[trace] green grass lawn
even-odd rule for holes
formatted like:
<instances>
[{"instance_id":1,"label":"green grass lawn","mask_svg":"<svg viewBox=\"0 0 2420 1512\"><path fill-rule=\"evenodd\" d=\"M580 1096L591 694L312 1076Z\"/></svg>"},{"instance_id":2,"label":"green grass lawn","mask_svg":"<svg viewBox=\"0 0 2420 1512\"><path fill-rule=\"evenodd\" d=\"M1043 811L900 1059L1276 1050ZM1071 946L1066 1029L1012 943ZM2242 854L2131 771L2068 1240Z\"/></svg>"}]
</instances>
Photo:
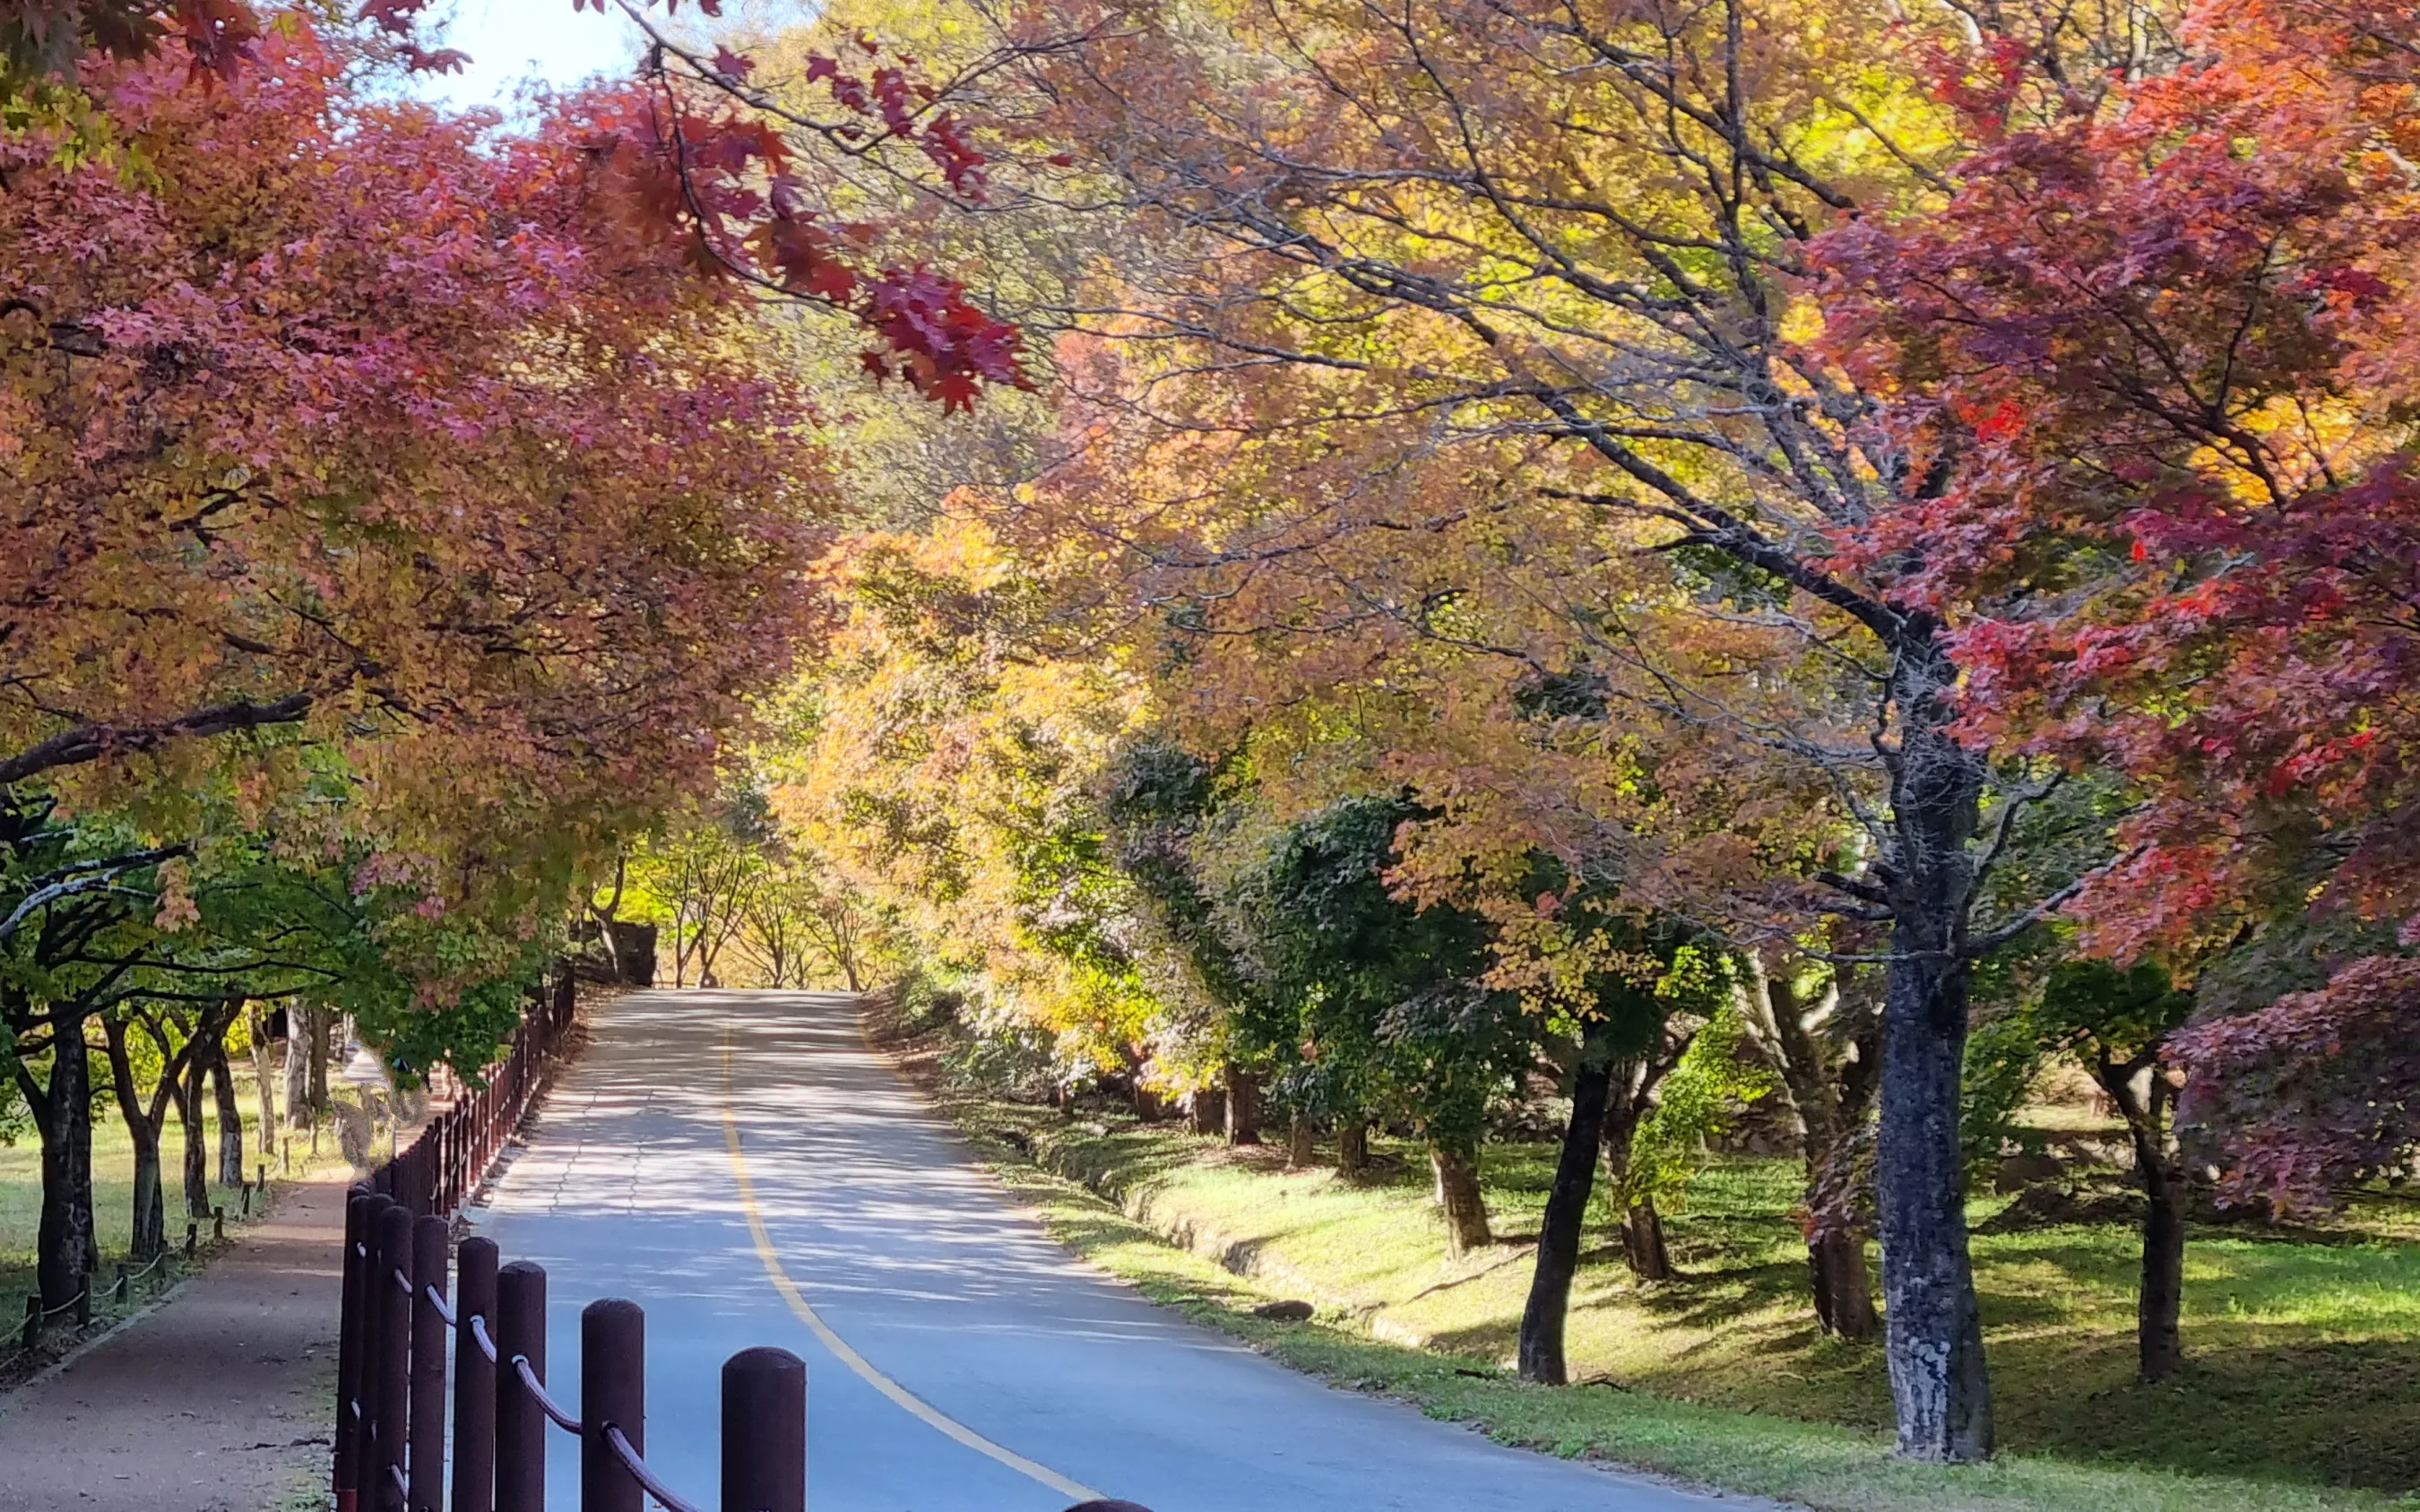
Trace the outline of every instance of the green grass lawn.
<instances>
[{"instance_id":1,"label":"green grass lawn","mask_svg":"<svg viewBox=\"0 0 2420 1512\"><path fill-rule=\"evenodd\" d=\"M1975 1246L2004 1454L1992 1467L1952 1470L1900 1464L1885 1453L1890 1404L1879 1349L1823 1339L1806 1300L1804 1250L1788 1211L1798 1189L1792 1162L1733 1159L1707 1168L1668 1225L1682 1280L1642 1286L1622 1268L1601 1211L1575 1292L1569 1353L1576 1387L1552 1391L1501 1378L1508 1375L1553 1152L1547 1146L1491 1146L1488 1192L1501 1244L1457 1264L1446 1257L1423 1165L1400 1146L1376 1180L1349 1185L1325 1171L1286 1172L1281 1149L1233 1151L1172 1129L942 1092L944 1105L1063 1240L1100 1263L1301 1366L1559 1453L1586 1453L1824 1507L2162 1509L2382 1506L2420 1486L2420 1261L2409 1211L2381 1207L2294 1239L2196 1231L2189 1253L2184 1327L2192 1363L2181 1377L2153 1388L2133 1381L2135 1235L2118 1225L1977 1236ZM1273 1296L1301 1296L1322 1307L1312 1326L1266 1325L1235 1310Z\"/></svg>"},{"instance_id":2,"label":"green grass lawn","mask_svg":"<svg viewBox=\"0 0 2420 1512\"><path fill-rule=\"evenodd\" d=\"M14 1145L0 1145L0 1330L8 1330L22 1315L23 1297L34 1289L35 1255L40 1205L40 1152L38 1136L29 1129ZM132 1227L132 1150L124 1124L112 1108L105 1108L92 1128L96 1220L102 1258L101 1279L105 1286L126 1253ZM162 1162L167 1230L172 1247L181 1244L186 1221L181 1191L182 1134L172 1112L162 1135ZM247 1069L237 1068L237 1093L244 1113L246 1166L253 1170L261 1160L255 1094ZM213 1201L225 1208L230 1227L236 1223L242 1205L238 1190L213 1185ZM334 1132L323 1128L319 1147L333 1159L337 1146ZM210 1112L211 1174L215 1177L215 1104ZM13 1348L13 1333L0 1334L0 1355ZM295 1159L301 1169L309 1136L305 1133Z\"/></svg>"}]
</instances>

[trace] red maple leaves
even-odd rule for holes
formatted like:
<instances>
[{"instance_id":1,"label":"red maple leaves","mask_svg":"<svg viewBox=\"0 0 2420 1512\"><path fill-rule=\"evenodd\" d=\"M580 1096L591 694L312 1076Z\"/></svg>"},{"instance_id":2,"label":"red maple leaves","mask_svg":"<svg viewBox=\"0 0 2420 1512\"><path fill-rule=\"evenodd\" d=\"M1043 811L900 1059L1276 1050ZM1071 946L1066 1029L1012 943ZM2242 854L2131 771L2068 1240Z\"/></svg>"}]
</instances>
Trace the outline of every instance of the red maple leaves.
<instances>
[{"instance_id":1,"label":"red maple leaves","mask_svg":"<svg viewBox=\"0 0 2420 1512\"><path fill-rule=\"evenodd\" d=\"M876 227L834 221L814 202L782 131L763 113L741 104L755 62L724 47L698 64L691 88L659 69L651 88L635 85L607 92L567 113L631 235L678 238L706 276L741 278L768 289L828 305L861 319L882 344L866 357L867 371L898 378L950 409L971 408L985 384L1030 386L1020 362L1020 333L971 302L962 284L917 262L875 257ZM0 30L39 42L63 27L75 27L83 45L127 63L146 59L173 36L190 58L190 77L204 83L233 81L253 59L262 34L259 13L240 0L0 0ZM969 122L941 104L939 91L917 76L915 58L882 60L882 44L861 34L857 45L876 65L860 74L829 55L811 58L806 75L860 121L839 123L829 134L863 151L890 142L911 147L929 162L949 193L967 202L985 198L987 161ZM421 45L427 0L362 0L357 13L410 70L456 70L467 60L459 51ZM605 10L607 0L572 0L573 10ZM698 0L706 15L720 15L719 0Z\"/></svg>"},{"instance_id":2,"label":"red maple leaves","mask_svg":"<svg viewBox=\"0 0 2420 1512\"><path fill-rule=\"evenodd\" d=\"M2407 8L2356 0L2210 0L2191 16L2195 61L2040 128L1999 137L1962 168L1947 206L1907 224L1845 225L1823 241L1834 352L1903 397L1885 428L1932 490L1894 532L1856 548L1921 563L1925 590L1973 613L1959 644L1971 727L1998 744L2115 773L2145 798L2120 832L2133 857L2077 903L2093 940L2117 954L2161 950L2185 965L2239 929L2420 927L2420 726L2407 707L2420 651L2420 466L2401 440L2412 405L2420 184L2397 145L2420 145L2412 73L2386 76L2420 39ZM2319 1066L2332 1013L2344 1044L2377 1041L2387 999L2409 989L2408 964L2350 950L2310 964L2335 980L2180 1042L2214 1088L2259 1086L2295 1110L2239 1123L2240 1190L2310 1196L2381 1150L2374 1069ZM2003 79L2015 49L1987 45L1962 80ZM2205 1104L2251 1105L2214 1089Z\"/></svg>"},{"instance_id":3,"label":"red maple leaves","mask_svg":"<svg viewBox=\"0 0 2420 1512\"><path fill-rule=\"evenodd\" d=\"M702 270L844 311L862 321L882 345L864 357L864 369L879 378L894 377L952 410L971 408L985 384L1031 387L1021 363L1021 332L971 302L962 284L920 263L889 263L868 258L880 231L866 223L836 221L818 211L795 171L786 137L762 117L717 104L694 106L660 91L634 87L591 100L584 109L586 147L625 210L624 224L636 235L677 238L691 249Z\"/></svg>"}]
</instances>

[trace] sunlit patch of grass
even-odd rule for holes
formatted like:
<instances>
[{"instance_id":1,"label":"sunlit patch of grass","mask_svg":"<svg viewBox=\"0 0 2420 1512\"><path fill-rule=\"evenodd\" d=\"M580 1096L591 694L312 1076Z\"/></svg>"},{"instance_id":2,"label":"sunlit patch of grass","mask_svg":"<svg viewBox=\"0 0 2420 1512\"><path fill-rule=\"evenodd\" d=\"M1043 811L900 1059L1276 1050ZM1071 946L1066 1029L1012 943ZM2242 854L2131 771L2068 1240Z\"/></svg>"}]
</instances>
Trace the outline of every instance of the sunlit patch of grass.
<instances>
[{"instance_id":1,"label":"sunlit patch of grass","mask_svg":"<svg viewBox=\"0 0 2420 1512\"><path fill-rule=\"evenodd\" d=\"M1807 1304L1804 1245L1791 1214L1800 1178L1789 1160L1725 1160L1708 1166L1667 1218L1681 1280L1641 1285L1621 1264L1600 1203L1575 1285L1568 1341L1575 1378L1617 1383L1545 1394L1502 1384L1482 1393L1421 1372L1437 1353L1353 1354L1422 1343L1469 1367L1508 1367L1529 1278L1528 1253L1552 1165L1546 1146L1491 1148L1488 1196L1503 1245L1459 1261L1447 1258L1417 1150L1382 1141L1384 1171L1351 1183L1327 1171L1286 1171L1281 1149L1242 1150L1107 1114L1081 1119L957 1094L954 1116L1124 1203L1125 1219L1192 1248L1179 1257L1126 1230L1102 1262L1139 1277L1155 1266L1193 1295L1305 1296L1337 1325L1318 1347L1439 1411L1504 1426L1505 1435L1837 1506L1898 1506L1887 1486L1954 1495L1954 1505L2123 1506L2364 1506L2420 1482L2420 1252L2406 1241L2396 1206L2369 1202L2330 1231L2286 1237L2197 1230L2188 1252L2185 1373L2155 1388L2133 1381L2133 1314L2139 1240L2125 1225L2080 1226L1975 1238L2005 1466L1940 1482L1882 1458L1871 1442L1822 1437L1882 1431L1891 1412L1879 1350L1823 1338ZM1735 1451L1664 1443L1686 1421L1744 1440ZM2243 1481L2225 1491L2169 1473ZM1832 1478L1846 1466L1868 1489L1853 1493ZM1289 1359L1312 1347L1287 1333ZM2005 1205L1979 1199L1978 1219Z\"/></svg>"},{"instance_id":2,"label":"sunlit patch of grass","mask_svg":"<svg viewBox=\"0 0 2420 1512\"><path fill-rule=\"evenodd\" d=\"M0 1145L0 1302L13 1319L24 1293L33 1288L41 1197L39 1139L29 1130L15 1145ZM132 1230L133 1146L122 1121L109 1109L95 1120L92 1131L96 1238L103 1257L101 1278L107 1285L116 1261L126 1255ZM173 1113L163 1129L161 1155L167 1235L172 1246L180 1245L186 1226L182 1194L183 1137ZM260 1162L256 1097L246 1067L237 1067L237 1096L244 1114L244 1143L248 1171ZM242 1209L238 1190L212 1184L212 1201L225 1208L230 1228L238 1225ZM323 1129L320 1143L327 1161L335 1160L336 1137ZM214 1103L209 1125L211 1175L216 1175ZM298 1155L295 1168L300 1171L309 1163ZM280 1168L271 1161L272 1177Z\"/></svg>"},{"instance_id":3,"label":"sunlit patch of grass","mask_svg":"<svg viewBox=\"0 0 2420 1512\"><path fill-rule=\"evenodd\" d=\"M1490 1354L1407 1347L1370 1338L1348 1317L1330 1313L1301 1326L1253 1319L1245 1309L1283 1290L1255 1283L1198 1254L1161 1242L1157 1233L1079 1184L1038 1169L1015 1148L995 1139L985 1142L1000 1178L1069 1247L1154 1297L1294 1366L1344 1387L1402 1398L1440 1418L1471 1423L1502 1442L1571 1457L1597 1458L1714 1486L1846 1512L2371 1512L2420 1505L2375 1492L2073 1461L2033 1453L2006 1453L1988 1466L1953 1468L1893 1459L1880 1432L1694 1402L1643 1391L1600 1387L1536 1388L1505 1378ZM1767 1369L1809 1379L1860 1364L1870 1352L1817 1340ZM1020 1148L1038 1132L1019 1114L968 1114L970 1129L1013 1133ZM1603 1319L1614 1308L1591 1304L1581 1315ZM1233 1174L1207 1184L1233 1194ZM1163 1171L1182 1168L1160 1154Z\"/></svg>"}]
</instances>

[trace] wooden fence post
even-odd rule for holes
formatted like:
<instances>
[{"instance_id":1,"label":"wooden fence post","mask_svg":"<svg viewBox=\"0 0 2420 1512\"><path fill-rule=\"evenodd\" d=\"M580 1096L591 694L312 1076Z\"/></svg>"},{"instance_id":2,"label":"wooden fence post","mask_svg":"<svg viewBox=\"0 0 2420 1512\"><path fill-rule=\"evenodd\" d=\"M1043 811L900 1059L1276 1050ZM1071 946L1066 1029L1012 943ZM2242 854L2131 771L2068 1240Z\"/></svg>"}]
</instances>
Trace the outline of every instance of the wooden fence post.
<instances>
[{"instance_id":1,"label":"wooden fence post","mask_svg":"<svg viewBox=\"0 0 2420 1512\"><path fill-rule=\"evenodd\" d=\"M502 1267L498 1278L498 1353L495 1424L495 1512L546 1512L545 1476L547 1416L522 1384L513 1363L518 1358L527 1358L538 1381L545 1381L547 1273L533 1262L518 1261Z\"/></svg>"},{"instance_id":2,"label":"wooden fence post","mask_svg":"<svg viewBox=\"0 0 2420 1512\"><path fill-rule=\"evenodd\" d=\"M453 1464L452 1512L493 1512L497 1373L488 1366L473 1328L474 1320L482 1320L490 1344L495 1341L497 1329L498 1248L492 1240L477 1236L464 1241L457 1251L455 1409Z\"/></svg>"},{"instance_id":3,"label":"wooden fence post","mask_svg":"<svg viewBox=\"0 0 2420 1512\"><path fill-rule=\"evenodd\" d=\"M644 1489L606 1440L607 1427L618 1428L635 1454L644 1450L644 1351L643 1309L626 1299L600 1299L582 1309L581 1355L582 1479L581 1512L643 1512Z\"/></svg>"},{"instance_id":4,"label":"wooden fence post","mask_svg":"<svg viewBox=\"0 0 2420 1512\"><path fill-rule=\"evenodd\" d=\"M363 1385L371 1340L367 1279L374 1270L371 1246L377 1232L377 1218L387 1200L357 1186L348 1198L338 1350L337 1416L334 1433L334 1487L338 1512L356 1512L366 1423L367 1395Z\"/></svg>"},{"instance_id":5,"label":"wooden fence post","mask_svg":"<svg viewBox=\"0 0 2420 1512\"><path fill-rule=\"evenodd\" d=\"M378 1333L377 1376L372 1384L376 1405L372 1435L375 1453L365 1465L366 1504L380 1512L401 1512L405 1504L396 1477L406 1468L411 1402L411 1343L413 1285L412 1214L397 1204L384 1209L379 1216L379 1241L370 1288L378 1300L374 1312Z\"/></svg>"},{"instance_id":6,"label":"wooden fence post","mask_svg":"<svg viewBox=\"0 0 2420 1512\"><path fill-rule=\"evenodd\" d=\"M443 1486L445 1457L445 1399L448 1335L438 1300L444 1296L451 1235L447 1218L428 1214L416 1219L413 1226L413 1273L408 1505L411 1512L444 1512Z\"/></svg>"},{"instance_id":7,"label":"wooden fence post","mask_svg":"<svg viewBox=\"0 0 2420 1512\"><path fill-rule=\"evenodd\" d=\"M741 1350L726 1361L721 1372L721 1477L722 1512L805 1512L806 1463L806 1369L798 1356L779 1348L758 1347Z\"/></svg>"}]
</instances>

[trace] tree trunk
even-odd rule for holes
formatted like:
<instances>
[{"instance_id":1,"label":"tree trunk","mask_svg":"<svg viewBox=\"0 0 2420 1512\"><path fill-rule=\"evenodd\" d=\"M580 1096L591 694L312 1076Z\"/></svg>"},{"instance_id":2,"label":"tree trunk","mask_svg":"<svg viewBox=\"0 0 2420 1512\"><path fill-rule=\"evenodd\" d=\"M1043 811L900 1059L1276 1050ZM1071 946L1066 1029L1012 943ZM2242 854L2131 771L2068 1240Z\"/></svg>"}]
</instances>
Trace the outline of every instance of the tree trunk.
<instances>
[{"instance_id":1,"label":"tree trunk","mask_svg":"<svg viewBox=\"0 0 2420 1512\"><path fill-rule=\"evenodd\" d=\"M1548 1385L1566 1385L1565 1332L1570 1292L1578 1259L1586 1213L1592 1187L1611 1080L1611 1068L1584 1042L1572 1090L1573 1106L1541 1226L1532 1282L1520 1325L1517 1354L1518 1373L1523 1379Z\"/></svg>"},{"instance_id":2,"label":"tree trunk","mask_svg":"<svg viewBox=\"0 0 2420 1512\"><path fill-rule=\"evenodd\" d=\"M1352 1119L1340 1124L1338 1168L1340 1174L1349 1178L1358 1177L1367 1171L1369 1165L1367 1119Z\"/></svg>"},{"instance_id":3,"label":"tree trunk","mask_svg":"<svg viewBox=\"0 0 2420 1512\"><path fill-rule=\"evenodd\" d=\"M1841 1146L1863 1119L1872 1092L1869 1058L1877 1053L1865 1035L1852 1041L1864 1054L1855 1061L1820 1042L1805 1023L1807 1005L1800 1001L1791 978L1791 958L1750 955L1750 1022L1782 1080L1786 1096L1798 1122L1810 1209L1821 1180ZM1861 1232L1821 1222L1809 1226L1807 1239L1811 1294L1819 1323L1825 1333L1849 1340L1868 1340L1879 1332ZM1847 1011L1835 985L1835 1012Z\"/></svg>"},{"instance_id":4,"label":"tree trunk","mask_svg":"<svg viewBox=\"0 0 2420 1512\"><path fill-rule=\"evenodd\" d=\"M314 1008L310 1014L310 1035L308 1056L308 1103L315 1124L328 1115L332 1105L328 1079L328 1063L332 1054L336 1014L325 1008Z\"/></svg>"},{"instance_id":5,"label":"tree trunk","mask_svg":"<svg viewBox=\"0 0 2420 1512\"><path fill-rule=\"evenodd\" d=\"M1226 1067L1227 1139L1230 1146L1257 1146L1263 1142L1261 1131L1261 1090L1258 1078L1233 1062Z\"/></svg>"},{"instance_id":6,"label":"tree trunk","mask_svg":"<svg viewBox=\"0 0 2420 1512\"><path fill-rule=\"evenodd\" d=\"M154 1257L165 1244L164 1209L159 1144L160 1117L166 1109L155 1091L152 1109L144 1106L126 1045L127 1025L116 1015L104 1020L106 1046L121 1117L128 1132L132 1157L130 1257L141 1263ZM173 1085L181 1068L173 1062L163 1069L163 1076Z\"/></svg>"},{"instance_id":7,"label":"tree trunk","mask_svg":"<svg viewBox=\"0 0 2420 1512\"><path fill-rule=\"evenodd\" d=\"M257 1130L260 1156L265 1161L273 1155L276 1125L275 1089L269 1043L269 1014L256 1005L247 1011L247 1026L258 1112Z\"/></svg>"},{"instance_id":8,"label":"tree trunk","mask_svg":"<svg viewBox=\"0 0 2420 1512\"><path fill-rule=\"evenodd\" d=\"M1668 1281L1675 1273L1658 1211L1651 1196L1629 1198L1626 1191L1630 1151L1637 1126L1648 1108L1650 1092L1662 1072L1656 1065L1633 1060L1619 1063L1613 1068L1602 1143L1605 1170L1620 1214L1619 1228L1625 1264L1640 1281Z\"/></svg>"},{"instance_id":9,"label":"tree trunk","mask_svg":"<svg viewBox=\"0 0 2420 1512\"><path fill-rule=\"evenodd\" d=\"M218 1182L225 1187L241 1187L247 1180L244 1165L244 1131L240 1106L234 1088L230 1061L224 1041L225 1027L210 1046L209 1076L215 1103L218 1141Z\"/></svg>"},{"instance_id":10,"label":"tree trunk","mask_svg":"<svg viewBox=\"0 0 2420 1512\"><path fill-rule=\"evenodd\" d=\"M1673 1279L1677 1272L1669 1254L1660 1214L1652 1197L1642 1196L1627 1209L1620 1227L1626 1265L1642 1281L1665 1281Z\"/></svg>"},{"instance_id":11,"label":"tree trunk","mask_svg":"<svg viewBox=\"0 0 2420 1512\"><path fill-rule=\"evenodd\" d=\"M625 968L614 926L627 882L628 854L617 852L613 893L607 903L600 908L597 905L593 890L586 893L588 908L597 926L600 943L613 979L617 981L626 980Z\"/></svg>"},{"instance_id":12,"label":"tree trunk","mask_svg":"<svg viewBox=\"0 0 2420 1512\"><path fill-rule=\"evenodd\" d=\"M1959 1121L1962 1054L1967 1035L1970 982L1964 932L1973 880L1969 843L1977 827L1981 760L1946 733L1954 672L1946 654L1926 642L1900 646L1895 682L1903 725L1894 766L1890 857L1893 924L1886 981L1876 1169L1886 1325L1885 1350L1901 1457L1923 1461L1974 1462L1990 1457L1993 1437L1988 1381L1968 1245Z\"/></svg>"},{"instance_id":13,"label":"tree trunk","mask_svg":"<svg viewBox=\"0 0 2420 1512\"><path fill-rule=\"evenodd\" d=\"M1435 1196L1445 1220L1450 1256L1456 1257L1494 1243L1478 1173L1476 1150L1453 1149L1433 1141L1430 1145Z\"/></svg>"},{"instance_id":14,"label":"tree trunk","mask_svg":"<svg viewBox=\"0 0 2420 1512\"><path fill-rule=\"evenodd\" d=\"M1847 1229L1817 1232L1807 1242L1812 1293L1819 1321L1825 1333L1846 1340L1869 1340L1878 1333L1881 1322L1874 1307L1863 1235Z\"/></svg>"},{"instance_id":15,"label":"tree trunk","mask_svg":"<svg viewBox=\"0 0 2420 1512\"><path fill-rule=\"evenodd\" d=\"M1288 1165L1290 1169L1305 1169L1316 1163L1315 1132L1313 1122L1302 1114L1296 1113L1291 1116L1289 1127L1289 1154Z\"/></svg>"},{"instance_id":16,"label":"tree trunk","mask_svg":"<svg viewBox=\"0 0 2420 1512\"><path fill-rule=\"evenodd\" d=\"M1226 1094L1216 1088L1199 1088L1191 1093L1189 1109L1191 1133L1205 1136L1222 1134L1226 1125Z\"/></svg>"},{"instance_id":17,"label":"tree trunk","mask_svg":"<svg viewBox=\"0 0 2420 1512\"><path fill-rule=\"evenodd\" d=\"M204 1058L197 1045L189 1057L177 1102L183 1139L182 1181L187 1217L197 1221L207 1216L209 1206L204 1103L206 1071Z\"/></svg>"},{"instance_id":18,"label":"tree trunk","mask_svg":"<svg viewBox=\"0 0 2420 1512\"><path fill-rule=\"evenodd\" d=\"M318 1010L299 1004L290 1009L288 1031L281 1068L280 1089L285 1110L285 1126L290 1130L305 1128L310 1122L310 1059L318 1038L313 1025Z\"/></svg>"},{"instance_id":19,"label":"tree trunk","mask_svg":"<svg viewBox=\"0 0 2420 1512\"><path fill-rule=\"evenodd\" d=\"M95 1243L91 1160L90 1069L82 1016L61 1008L63 1019L54 1025L50 1082L38 1100L31 1097L42 1143L42 1190L38 1232L37 1284L45 1308L66 1307L89 1284Z\"/></svg>"},{"instance_id":20,"label":"tree trunk","mask_svg":"<svg viewBox=\"0 0 2420 1512\"><path fill-rule=\"evenodd\" d=\"M2163 1380L2182 1366L2180 1315L2188 1177L2180 1163L2168 1151L2165 1126L2167 1082L2153 1062L2149 1103L2135 1094L2133 1081L2140 1065L2112 1066L2105 1063L2096 1069L2096 1079L2127 1121L2145 1200L2138 1305L2138 1377L2146 1384Z\"/></svg>"},{"instance_id":21,"label":"tree trunk","mask_svg":"<svg viewBox=\"0 0 2420 1512\"><path fill-rule=\"evenodd\" d=\"M2183 1364L2180 1322L2185 1242L2184 1183L2177 1174L2156 1165L2146 1168L2146 1201L2140 1292L2138 1300L2138 1358L2140 1380L2154 1383L2175 1372Z\"/></svg>"}]
</instances>

